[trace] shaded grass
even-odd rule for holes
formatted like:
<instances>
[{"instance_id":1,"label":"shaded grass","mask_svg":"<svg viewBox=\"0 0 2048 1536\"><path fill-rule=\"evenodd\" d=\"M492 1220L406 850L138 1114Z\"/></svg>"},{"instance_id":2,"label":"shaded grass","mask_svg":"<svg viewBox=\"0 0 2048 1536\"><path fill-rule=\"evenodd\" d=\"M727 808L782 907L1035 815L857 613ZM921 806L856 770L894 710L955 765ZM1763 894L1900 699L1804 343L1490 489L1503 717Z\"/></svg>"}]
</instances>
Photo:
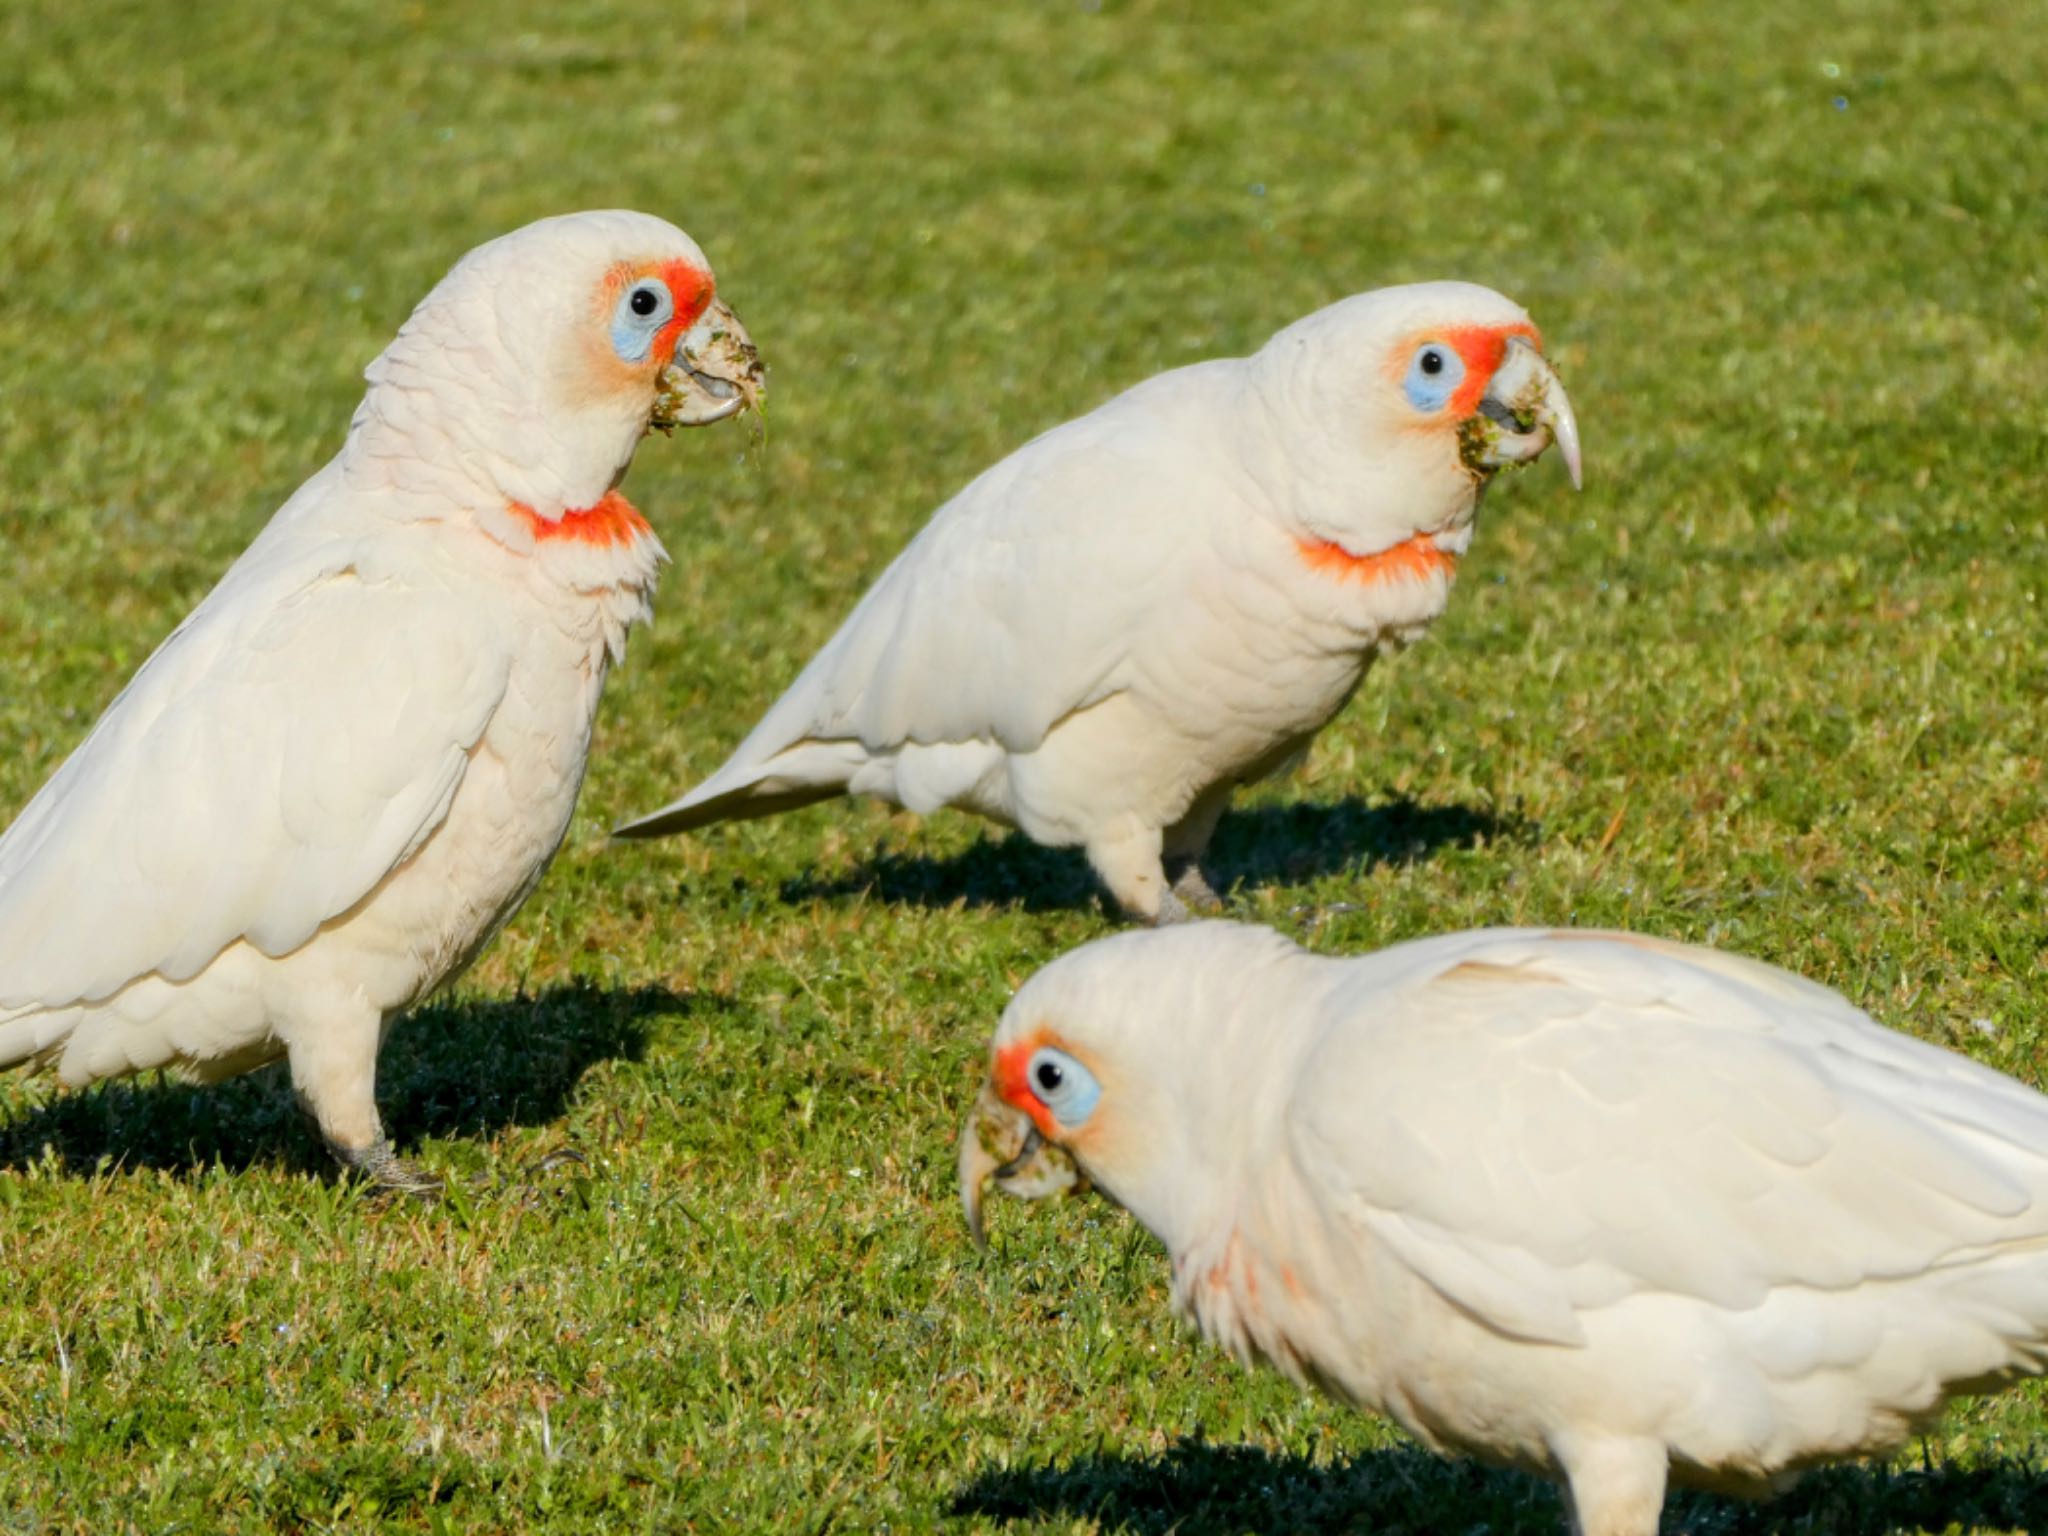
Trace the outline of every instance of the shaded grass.
<instances>
[{"instance_id":1,"label":"shaded grass","mask_svg":"<svg viewBox=\"0 0 2048 1536\"><path fill-rule=\"evenodd\" d=\"M1077 860L993 837L971 822L837 806L652 847L607 847L603 829L711 769L938 501L1023 439L1168 365L1235 351L1346 291L1456 274L1513 292L1541 321L1585 422L1590 484L1572 500L1550 466L1496 487L1450 612L1424 645L1375 672L1295 781L1255 793L1219 836L1234 909L1338 950L1479 922L1612 923L1744 949L1835 984L1886 1021L2043 1082L2043 592L2048 580L2048 441L2039 424L2048 39L1992 3L1364 8L1327 0L1257 6L673 3L160 7L23 0L0 13L0 805L22 805L159 640L340 437L366 362L455 255L517 222L575 207L630 204L675 217L703 242L774 369L768 446L719 432L648 445L630 486L674 553L656 623L609 691L586 799L557 868L456 994L399 1027L383 1066L389 1122L457 1187L437 1210L385 1206L333 1182L275 1074L217 1088L0 1086L0 1530L436 1531L1549 1529L1555 1498L1524 1480L1425 1460L1387 1429L1195 1349L1164 1320L1165 1265L1127 1219L1096 1204L997 1213L996 1256L976 1258L951 1207L949 1145L1002 999L1045 958L1110 927ZM1691 1531L2033 1530L2044 1399L2033 1389L1964 1408L1902 1472L1833 1472L1765 1514L1706 1499L1677 1506Z\"/></svg>"},{"instance_id":2,"label":"shaded grass","mask_svg":"<svg viewBox=\"0 0 2048 1536\"><path fill-rule=\"evenodd\" d=\"M408 1144L421 1138L466 1139L515 1126L545 1127L561 1119L585 1073L605 1062L634 1062L644 1056L652 1019L721 1011L722 1000L686 998L653 986L628 993L604 993L580 980L542 995L432 1002L410 1013L379 1059L381 1107ZM216 1167L238 1171L273 1162L300 1172L328 1169L327 1155L297 1105L281 1064L219 1085L193 1086L155 1074L45 1101L0 1128L0 1169L52 1162L73 1174L113 1166L195 1173Z\"/></svg>"},{"instance_id":3,"label":"shaded grass","mask_svg":"<svg viewBox=\"0 0 2048 1536\"><path fill-rule=\"evenodd\" d=\"M1242 891L1338 873L1353 878L1376 864L1418 863L1445 848L1476 848L1503 837L1534 838L1538 830L1518 818L1460 806L1423 806L1398 797L1376 805L1349 795L1335 804L1260 802L1228 816L1204 861L1205 872L1225 899ZM1093 905L1108 914L1115 909L1076 849L1043 849L1016 835L985 834L961 851L938 857L879 845L852 869L825 879L807 873L785 883L780 895L790 901L856 896L935 907L1020 907L1032 911L1059 911Z\"/></svg>"},{"instance_id":4,"label":"shaded grass","mask_svg":"<svg viewBox=\"0 0 2048 1536\"><path fill-rule=\"evenodd\" d=\"M1451 1530L1548 1536L1562 1527L1562 1506L1554 1490L1523 1475L1437 1458L1413 1448L1371 1450L1341 1462L1184 1440L1155 1455L1082 1457L1064 1466L1008 1468L983 1474L956 1499L955 1512L1009 1521L1061 1515L1086 1519L1098 1530L1140 1536L1231 1536L1248 1531L1425 1533ZM1973 1467L1897 1471L1880 1468L1838 1468L1811 1475L1788 1495L1762 1505L1682 1492L1672 1495L1669 1524L1694 1536L1746 1536L1795 1532L1800 1536L1889 1536L1893 1532L1980 1527L2032 1532L2048 1529L2048 1484L2033 1464L1995 1462Z\"/></svg>"}]
</instances>

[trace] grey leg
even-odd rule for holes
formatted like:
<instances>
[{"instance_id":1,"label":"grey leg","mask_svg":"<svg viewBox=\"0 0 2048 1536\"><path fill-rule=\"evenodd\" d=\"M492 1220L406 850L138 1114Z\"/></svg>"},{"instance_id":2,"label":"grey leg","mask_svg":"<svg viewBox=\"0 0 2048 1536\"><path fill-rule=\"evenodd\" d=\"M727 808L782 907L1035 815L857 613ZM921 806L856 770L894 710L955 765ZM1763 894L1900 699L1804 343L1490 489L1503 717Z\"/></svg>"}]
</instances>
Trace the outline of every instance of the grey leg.
<instances>
[{"instance_id":1,"label":"grey leg","mask_svg":"<svg viewBox=\"0 0 2048 1536\"><path fill-rule=\"evenodd\" d=\"M439 1190L441 1181L397 1156L383 1130L375 1101L376 1064L385 1022L380 1012L353 998L327 999L309 999L278 1031L285 1041L289 1066L296 1094L317 1124L328 1147L340 1162L384 1187L426 1199Z\"/></svg>"},{"instance_id":2,"label":"grey leg","mask_svg":"<svg viewBox=\"0 0 2048 1536\"><path fill-rule=\"evenodd\" d=\"M1223 910L1224 904L1221 898L1211 887L1198 863L1189 858L1179 869L1172 882L1170 892L1189 912L1199 914L1214 914Z\"/></svg>"},{"instance_id":3,"label":"grey leg","mask_svg":"<svg viewBox=\"0 0 2048 1536\"><path fill-rule=\"evenodd\" d=\"M1162 843L1166 876L1171 882L1171 893L1188 913L1208 914L1222 911L1223 902L1207 880L1199 862L1230 799L1235 786L1229 782L1212 787L1196 800L1180 821L1164 832Z\"/></svg>"}]
</instances>

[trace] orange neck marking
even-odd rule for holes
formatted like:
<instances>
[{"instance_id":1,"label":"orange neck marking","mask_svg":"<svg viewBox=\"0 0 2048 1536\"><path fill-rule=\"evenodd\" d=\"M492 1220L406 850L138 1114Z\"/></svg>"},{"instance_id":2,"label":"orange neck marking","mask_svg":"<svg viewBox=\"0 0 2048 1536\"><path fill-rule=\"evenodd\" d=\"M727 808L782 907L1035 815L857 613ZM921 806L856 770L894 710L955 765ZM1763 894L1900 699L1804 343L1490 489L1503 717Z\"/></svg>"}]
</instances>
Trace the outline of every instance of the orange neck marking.
<instances>
[{"instance_id":1,"label":"orange neck marking","mask_svg":"<svg viewBox=\"0 0 2048 1536\"><path fill-rule=\"evenodd\" d=\"M1440 572L1447 579L1455 576L1458 556L1438 548L1429 534L1418 534L1377 554L1357 555L1332 541L1312 538L1296 538L1297 556L1312 570L1338 581L1372 585L1403 578L1421 579Z\"/></svg>"},{"instance_id":2,"label":"orange neck marking","mask_svg":"<svg viewBox=\"0 0 2048 1536\"><path fill-rule=\"evenodd\" d=\"M538 543L561 541L600 547L611 547L630 543L651 532L651 526L642 514L617 490L611 490L591 508L565 511L558 519L545 518L523 503L510 503L510 510L525 523Z\"/></svg>"}]
</instances>

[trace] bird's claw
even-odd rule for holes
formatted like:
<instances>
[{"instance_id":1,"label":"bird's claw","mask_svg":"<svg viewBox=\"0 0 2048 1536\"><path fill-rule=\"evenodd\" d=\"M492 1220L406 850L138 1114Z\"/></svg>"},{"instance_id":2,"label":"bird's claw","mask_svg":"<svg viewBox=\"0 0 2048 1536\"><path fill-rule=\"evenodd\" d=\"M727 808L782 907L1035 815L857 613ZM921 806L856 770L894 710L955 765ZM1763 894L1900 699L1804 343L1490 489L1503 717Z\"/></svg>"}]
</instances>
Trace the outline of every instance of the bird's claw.
<instances>
[{"instance_id":1,"label":"bird's claw","mask_svg":"<svg viewBox=\"0 0 2048 1536\"><path fill-rule=\"evenodd\" d=\"M591 1170L588 1160L574 1148L561 1147L544 1154L524 1166L514 1180L502 1186L502 1192L513 1196L521 1207L530 1209L561 1198L582 1198L587 1191ZM551 1180L548 1176L564 1169L569 1171L561 1178Z\"/></svg>"},{"instance_id":2,"label":"bird's claw","mask_svg":"<svg viewBox=\"0 0 2048 1536\"><path fill-rule=\"evenodd\" d=\"M1148 920L1153 928L1162 928L1192 921L1194 916L1189 907L1173 889L1166 889L1161 892L1157 908Z\"/></svg>"},{"instance_id":3,"label":"bird's claw","mask_svg":"<svg viewBox=\"0 0 2048 1536\"><path fill-rule=\"evenodd\" d=\"M330 1150L343 1165L366 1178L381 1189L427 1202L438 1199L444 1188L442 1180L418 1165L400 1157L387 1138L380 1138L366 1147L357 1148L329 1142Z\"/></svg>"},{"instance_id":4,"label":"bird's claw","mask_svg":"<svg viewBox=\"0 0 2048 1536\"><path fill-rule=\"evenodd\" d=\"M1198 863L1190 858L1172 881L1171 892L1189 912L1202 915L1213 915L1221 912L1226 904L1209 883Z\"/></svg>"},{"instance_id":5,"label":"bird's claw","mask_svg":"<svg viewBox=\"0 0 2048 1536\"><path fill-rule=\"evenodd\" d=\"M563 1147L549 1152L536 1159L522 1171L528 1180L567 1164L574 1164L587 1172L589 1165L587 1159L573 1148Z\"/></svg>"}]
</instances>

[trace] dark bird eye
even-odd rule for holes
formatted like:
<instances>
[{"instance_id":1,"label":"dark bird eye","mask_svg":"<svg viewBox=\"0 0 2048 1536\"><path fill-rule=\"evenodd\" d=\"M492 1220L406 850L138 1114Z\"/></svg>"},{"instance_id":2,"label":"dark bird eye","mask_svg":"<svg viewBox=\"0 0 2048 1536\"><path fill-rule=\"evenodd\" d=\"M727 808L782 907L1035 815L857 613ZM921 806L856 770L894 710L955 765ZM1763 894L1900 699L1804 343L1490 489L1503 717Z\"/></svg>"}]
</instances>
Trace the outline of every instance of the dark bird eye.
<instances>
[{"instance_id":1,"label":"dark bird eye","mask_svg":"<svg viewBox=\"0 0 2048 1536\"><path fill-rule=\"evenodd\" d=\"M1087 1065L1056 1047L1042 1046L1032 1056L1027 1068L1028 1081L1034 1086L1028 1090L1055 1115L1061 1125L1069 1129L1077 1128L1090 1117L1100 1097L1101 1089Z\"/></svg>"},{"instance_id":2,"label":"dark bird eye","mask_svg":"<svg viewBox=\"0 0 2048 1536\"><path fill-rule=\"evenodd\" d=\"M1441 352L1435 349L1430 349L1423 352L1420 359L1420 366L1423 373L1432 376L1440 374L1444 368L1444 360Z\"/></svg>"},{"instance_id":3,"label":"dark bird eye","mask_svg":"<svg viewBox=\"0 0 2048 1536\"><path fill-rule=\"evenodd\" d=\"M633 292L630 298L630 307L634 314L644 317L652 314L658 308L659 302L657 296L651 288L640 288Z\"/></svg>"}]
</instances>

